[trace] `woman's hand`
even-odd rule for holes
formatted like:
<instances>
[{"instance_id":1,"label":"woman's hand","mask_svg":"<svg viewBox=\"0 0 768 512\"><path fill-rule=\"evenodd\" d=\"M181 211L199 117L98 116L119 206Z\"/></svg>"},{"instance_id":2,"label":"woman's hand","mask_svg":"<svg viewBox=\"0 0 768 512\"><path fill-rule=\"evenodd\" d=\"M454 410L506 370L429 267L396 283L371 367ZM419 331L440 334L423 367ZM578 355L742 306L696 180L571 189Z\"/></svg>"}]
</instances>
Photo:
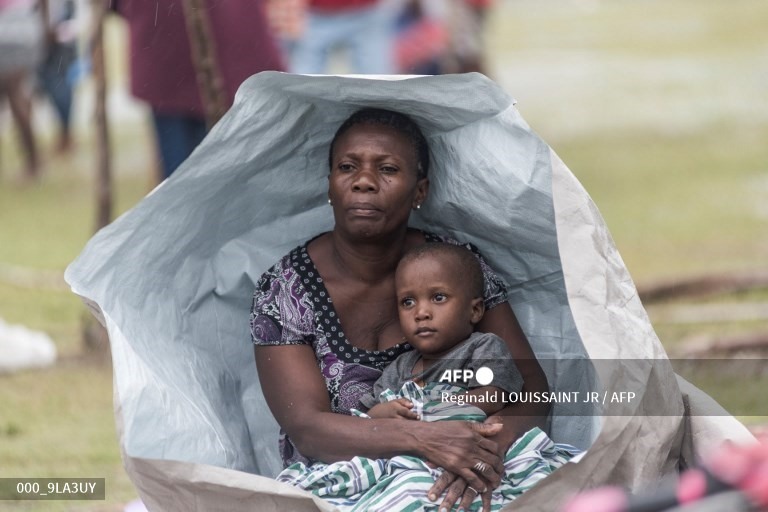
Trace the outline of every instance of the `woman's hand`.
<instances>
[{"instance_id":1,"label":"woman's hand","mask_svg":"<svg viewBox=\"0 0 768 512\"><path fill-rule=\"evenodd\" d=\"M430 501L436 501L445 491L448 491L440 506L440 510L450 510L458 502L460 508L468 508L478 494L482 496L483 512L490 511L491 493L499 485L500 480L487 488L485 492L472 486L463 478L450 471L445 470L434 483L428 494ZM500 430L495 434L489 434L489 437L498 437L503 426L500 417L490 417L483 424L486 432L491 432L494 428ZM504 470L503 461L507 447L497 444L501 461L498 475L502 475ZM478 472L473 466L473 471Z\"/></svg>"},{"instance_id":2,"label":"woman's hand","mask_svg":"<svg viewBox=\"0 0 768 512\"><path fill-rule=\"evenodd\" d=\"M487 438L498 433L503 425L496 423L477 423L458 421L449 421L422 425L429 428L421 429L419 441L421 446L420 455L435 465L443 468L454 476L444 478L440 477L428 494L437 498L457 476L461 477L467 486L471 487L480 494L494 489L499 485L503 471L502 459L498 456L499 444Z\"/></svg>"},{"instance_id":3,"label":"woman's hand","mask_svg":"<svg viewBox=\"0 0 768 512\"><path fill-rule=\"evenodd\" d=\"M378 404L369 409L367 413L371 418L390 418L416 420L420 419L417 413L412 411L413 405L410 401L404 398L400 398L387 402Z\"/></svg>"},{"instance_id":4,"label":"woman's hand","mask_svg":"<svg viewBox=\"0 0 768 512\"><path fill-rule=\"evenodd\" d=\"M452 510L453 506L458 502L458 510L469 510L471 504L479 493L482 500L482 512L490 512L491 506L492 488L488 488L485 493L480 493L475 489L467 484L463 478L457 476L449 471L444 470L433 486L428 496L431 501L436 501L446 488L447 492L439 507L440 512Z\"/></svg>"}]
</instances>

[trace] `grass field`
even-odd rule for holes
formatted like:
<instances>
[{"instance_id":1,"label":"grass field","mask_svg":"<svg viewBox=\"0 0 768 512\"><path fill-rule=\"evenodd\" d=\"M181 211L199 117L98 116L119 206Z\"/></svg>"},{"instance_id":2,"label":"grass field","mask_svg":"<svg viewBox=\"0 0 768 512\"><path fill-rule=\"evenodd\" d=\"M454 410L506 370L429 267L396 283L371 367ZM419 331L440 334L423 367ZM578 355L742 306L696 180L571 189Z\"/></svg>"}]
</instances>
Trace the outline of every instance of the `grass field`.
<instances>
[{"instance_id":1,"label":"grass field","mask_svg":"<svg viewBox=\"0 0 768 512\"><path fill-rule=\"evenodd\" d=\"M489 73L518 100L518 107L529 124L552 146L589 191L604 216L635 283L710 273L759 270L768 260L768 112L768 4L761 0L527 1L499 2L489 23ZM0 125L0 268L35 276L34 285L0 277L0 318L47 332L56 342L61 359L54 369L0 376L0 477L65 476L106 477L106 502L0 502L0 510L53 510L116 511L136 495L121 466L112 413L111 369L82 349L81 326L85 311L77 298L64 289L61 274L92 234L94 221L93 150L88 86L80 90L78 152L66 158L50 156L41 185L21 187L16 182L19 157L7 114ZM113 94L116 212L127 210L151 188L153 172L153 150L142 111ZM768 321L760 318L732 323L656 324L658 334L668 348L700 332L729 334L768 328ZM110 70L115 88L124 83L122 28L114 20L109 26ZM768 293L760 291L717 300L767 303ZM54 145L45 112L39 118L45 149Z\"/></svg>"}]
</instances>

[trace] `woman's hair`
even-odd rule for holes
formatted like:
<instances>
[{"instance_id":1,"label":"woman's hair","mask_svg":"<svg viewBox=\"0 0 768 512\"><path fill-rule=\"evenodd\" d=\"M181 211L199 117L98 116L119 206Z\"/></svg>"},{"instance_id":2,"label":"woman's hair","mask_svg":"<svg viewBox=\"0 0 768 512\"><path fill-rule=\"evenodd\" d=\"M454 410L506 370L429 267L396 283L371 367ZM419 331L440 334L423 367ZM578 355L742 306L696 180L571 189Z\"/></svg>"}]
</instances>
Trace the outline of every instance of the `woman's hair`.
<instances>
[{"instance_id":1,"label":"woman's hair","mask_svg":"<svg viewBox=\"0 0 768 512\"><path fill-rule=\"evenodd\" d=\"M366 108L357 111L345 120L336 131L329 148L329 168L333 167L333 152L337 140L351 128L356 125L365 124L370 124L390 127L403 135L411 144L416 152L417 162L417 179L427 178L430 160L429 149L426 139L417 124L409 117L398 112L374 108Z\"/></svg>"},{"instance_id":2,"label":"woman's hair","mask_svg":"<svg viewBox=\"0 0 768 512\"><path fill-rule=\"evenodd\" d=\"M471 250L464 246L441 242L429 242L410 249L401 259L398 266L424 258L438 258L443 260L448 259L452 270L456 276L461 276L460 281L469 288L470 293L473 298L483 297L484 287L484 277L479 260Z\"/></svg>"}]
</instances>

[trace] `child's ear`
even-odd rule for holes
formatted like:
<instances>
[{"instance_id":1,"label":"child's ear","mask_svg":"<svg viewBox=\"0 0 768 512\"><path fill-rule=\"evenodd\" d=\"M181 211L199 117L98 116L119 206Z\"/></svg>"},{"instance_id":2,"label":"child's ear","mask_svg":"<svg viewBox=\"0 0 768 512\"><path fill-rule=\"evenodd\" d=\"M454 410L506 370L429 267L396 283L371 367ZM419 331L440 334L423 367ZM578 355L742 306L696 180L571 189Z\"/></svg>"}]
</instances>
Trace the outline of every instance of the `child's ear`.
<instances>
[{"instance_id":1,"label":"child's ear","mask_svg":"<svg viewBox=\"0 0 768 512\"><path fill-rule=\"evenodd\" d=\"M471 304L471 313L470 322L474 325L478 323L482 318L485 311L485 307L483 297L472 299Z\"/></svg>"}]
</instances>

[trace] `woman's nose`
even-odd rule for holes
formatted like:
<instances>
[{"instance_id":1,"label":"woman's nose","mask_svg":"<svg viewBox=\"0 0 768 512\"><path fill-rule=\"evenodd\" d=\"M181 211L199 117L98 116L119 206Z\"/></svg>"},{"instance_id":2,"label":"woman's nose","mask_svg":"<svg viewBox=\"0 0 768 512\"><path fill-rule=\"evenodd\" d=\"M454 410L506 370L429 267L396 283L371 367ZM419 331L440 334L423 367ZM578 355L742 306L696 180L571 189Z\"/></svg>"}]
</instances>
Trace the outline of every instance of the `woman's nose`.
<instances>
[{"instance_id":1,"label":"woman's nose","mask_svg":"<svg viewBox=\"0 0 768 512\"><path fill-rule=\"evenodd\" d=\"M354 192L374 192L378 190L378 183L375 175L373 171L364 167L363 169L356 173L352 186Z\"/></svg>"}]
</instances>

